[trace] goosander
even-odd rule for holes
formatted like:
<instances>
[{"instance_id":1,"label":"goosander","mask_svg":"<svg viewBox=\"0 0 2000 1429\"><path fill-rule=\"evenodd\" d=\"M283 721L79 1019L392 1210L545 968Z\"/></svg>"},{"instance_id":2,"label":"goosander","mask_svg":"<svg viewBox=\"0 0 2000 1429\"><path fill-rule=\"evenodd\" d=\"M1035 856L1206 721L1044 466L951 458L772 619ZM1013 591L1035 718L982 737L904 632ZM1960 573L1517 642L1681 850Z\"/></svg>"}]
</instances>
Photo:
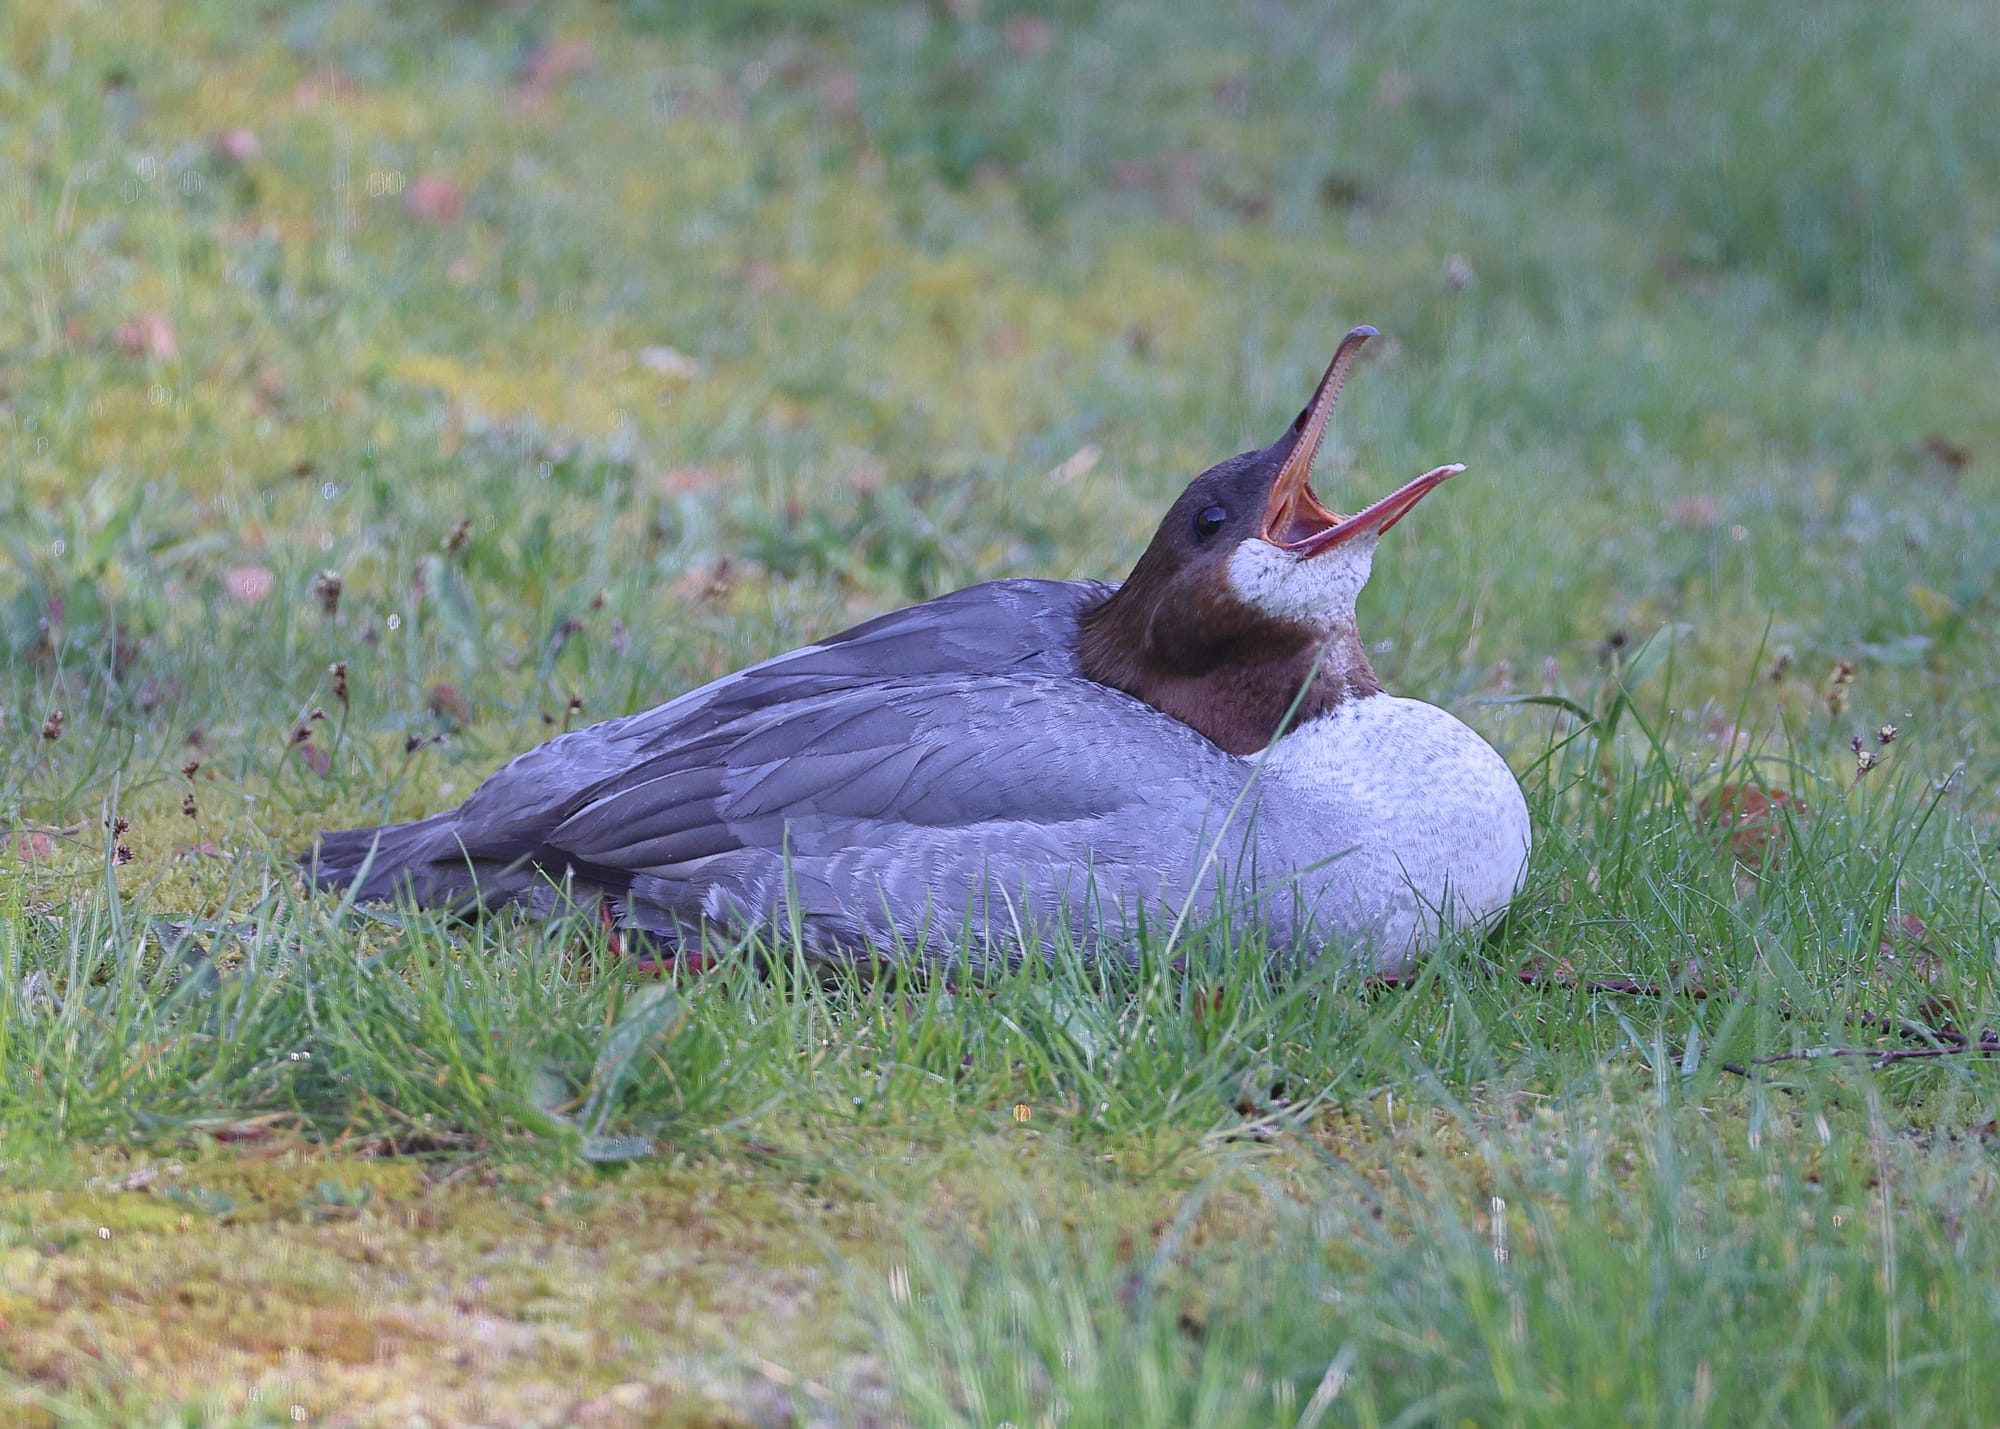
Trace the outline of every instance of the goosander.
<instances>
[{"instance_id":1,"label":"goosander","mask_svg":"<svg viewBox=\"0 0 2000 1429\"><path fill-rule=\"evenodd\" d=\"M1214 465L1184 489L1125 582L1002 579L887 614L718 680L650 710L561 735L513 759L457 808L419 821L324 834L301 862L315 886L467 913L519 902L542 916L579 903L673 955L758 929L795 932L810 957L987 962L1021 956L1061 928L1097 956L1130 956L1136 932L1196 916L1258 921L1273 952L1308 960L1327 953L1387 974L1403 971L1448 929L1492 922L1520 888L1531 841L1527 808L1511 768L1479 735L1441 708L1384 692L1357 633L1355 608L1381 534L1462 466L1439 466L1349 517L1328 510L1309 487L1310 470L1350 364L1375 329L1361 326L1345 337L1310 402L1277 443Z\"/></svg>"}]
</instances>

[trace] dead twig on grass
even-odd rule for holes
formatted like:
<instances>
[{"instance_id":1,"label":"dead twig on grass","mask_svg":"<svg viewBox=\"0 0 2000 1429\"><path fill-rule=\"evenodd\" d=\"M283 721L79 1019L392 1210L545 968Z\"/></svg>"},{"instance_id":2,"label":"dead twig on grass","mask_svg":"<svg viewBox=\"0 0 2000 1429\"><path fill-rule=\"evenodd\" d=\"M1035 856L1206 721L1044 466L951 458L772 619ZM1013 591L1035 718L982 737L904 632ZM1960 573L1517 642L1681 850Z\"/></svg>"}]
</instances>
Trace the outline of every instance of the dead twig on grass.
<instances>
[{"instance_id":1,"label":"dead twig on grass","mask_svg":"<svg viewBox=\"0 0 2000 1429\"><path fill-rule=\"evenodd\" d=\"M1838 1058L1867 1058L1875 1068L1882 1068L1899 1062L1962 1055L1987 1056L2000 1055L2000 1032L1988 1029L1975 1040L1953 1031L1938 1031L1916 1028L1911 1024L1904 1024L1895 1029L1902 1036L1925 1036L1936 1040L1924 1046L1880 1047L1838 1046L1808 1048L1754 1058L1748 1067L1731 1063L1722 1064L1724 1069L1745 1077L1752 1075L1749 1067L1773 1065L1786 1062L1823 1060Z\"/></svg>"}]
</instances>

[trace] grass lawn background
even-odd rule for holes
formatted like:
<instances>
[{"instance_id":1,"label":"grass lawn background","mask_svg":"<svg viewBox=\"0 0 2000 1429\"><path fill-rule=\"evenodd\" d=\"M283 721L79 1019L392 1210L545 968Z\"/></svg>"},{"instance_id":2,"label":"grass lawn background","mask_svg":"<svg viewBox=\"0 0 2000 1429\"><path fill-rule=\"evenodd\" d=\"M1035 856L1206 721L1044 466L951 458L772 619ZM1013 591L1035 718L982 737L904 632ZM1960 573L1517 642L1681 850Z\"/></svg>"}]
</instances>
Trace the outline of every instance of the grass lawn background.
<instances>
[{"instance_id":1,"label":"grass lawn background","mask_svg":"<svg viewBox=\"0 0 2000 1429\"><path fill-rule=\"evenodd\" d=\"M1919 1048L2000 1022L2000 520L1999 42L1982 5L1478 4L571 4L14 0L0 15L0 1418L27 1423L1599 1423L1993 1422L2000 1414L1995 1065L1981 1058L1754 1060L1810 1048ZM1386 683L1457 711L1522 771L1537 821L1529 892L1498 941L1441 953L1414 985L1383 991L1336 967L1268 977L1261 947L1201 929L1107 982L1068 956L977 988L727 968L675 986L622 967L589 928L449 924L303 897L289 863L317 829L432 812L555 728L630 711L879 611L995 575L1120 575L1184 481L1288 422L1347 327L1380 326L1345 396L1317 486L1347 510L1448 459L1472 468L1387 540L1361 618ZM1578 978L1659 984L1657 998L1591 990Z\"/></svg>"}]
</instances>

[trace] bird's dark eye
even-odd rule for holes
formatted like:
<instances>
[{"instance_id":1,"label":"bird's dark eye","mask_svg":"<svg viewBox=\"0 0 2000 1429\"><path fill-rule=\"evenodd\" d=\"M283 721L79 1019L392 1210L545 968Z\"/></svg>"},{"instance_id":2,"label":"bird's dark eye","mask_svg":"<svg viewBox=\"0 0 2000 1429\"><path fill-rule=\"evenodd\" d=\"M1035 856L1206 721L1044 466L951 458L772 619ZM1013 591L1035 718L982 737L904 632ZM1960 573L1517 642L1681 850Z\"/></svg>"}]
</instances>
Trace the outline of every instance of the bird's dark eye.
<instances>
[{"instance_id":1,"label":"bird's dark eye","mask_svg":"<svg viewBox=\"0 0 2000 1429\"><path fill-rule=\"evenodd\" d=\"M1213 505L1201 511L1195 518L1193 530L1197 540L1206 540L1218 532L1229 520L1229 511L1220 505Z\"/></svg>"}]
</instances>

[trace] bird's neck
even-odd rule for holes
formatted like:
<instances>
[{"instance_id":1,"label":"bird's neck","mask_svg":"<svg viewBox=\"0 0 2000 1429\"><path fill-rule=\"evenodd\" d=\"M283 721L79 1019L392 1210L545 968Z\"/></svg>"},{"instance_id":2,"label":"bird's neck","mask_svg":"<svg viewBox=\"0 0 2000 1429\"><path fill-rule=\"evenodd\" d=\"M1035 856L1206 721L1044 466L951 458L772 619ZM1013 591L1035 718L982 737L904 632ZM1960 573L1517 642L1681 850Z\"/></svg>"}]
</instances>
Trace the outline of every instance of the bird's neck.
<instances>
[{"instance_id":1,"label":"bird's neck","mask_svg":"<svg viewBox=\"0 0 2000 1429\"><path fill-rule=\"evenodd\" d=\"M1083 615L1075 650L1084 676L1123 690L1195 729L1221 748L1238 756L1255 753L1289 730L1333 711L1344 703L1379 693L1382 688L1351 623L1320 633L1278 621L1258 622L1236 631L1233 638L1194 651L1163 649L1144 630L1131 630L1115 594Z\"/></svg>"}]
</instances>

